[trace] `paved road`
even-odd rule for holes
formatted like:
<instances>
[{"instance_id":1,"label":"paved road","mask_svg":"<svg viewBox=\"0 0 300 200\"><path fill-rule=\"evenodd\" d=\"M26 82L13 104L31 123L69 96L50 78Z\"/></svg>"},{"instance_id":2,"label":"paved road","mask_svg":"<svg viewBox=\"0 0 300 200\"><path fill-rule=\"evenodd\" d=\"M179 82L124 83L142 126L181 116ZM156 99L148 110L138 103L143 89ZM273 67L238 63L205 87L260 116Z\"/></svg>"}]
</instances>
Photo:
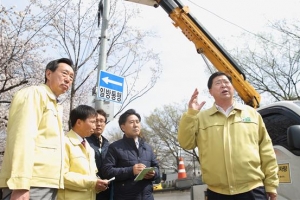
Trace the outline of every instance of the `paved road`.
<instances>
[{"instance_id":1,"label":"paved road","mask_svg":"<svg viewBox=\"0 0 300 200\"><path fill-rule=\"evenodd\" d=\"M207 186L205 185L195 185L190 188L191 189L181 190L170 190L158 191L154 192L154 199L157 200L205 200L204 190L205 192L207 188ZM191 196L191 190L193 194ZM191 197L192 196L194 197Z\"/></svg>"},{"instance_id":2,"label":"paved road","mask_svg":"<svg viewBox=\"0 0 300 200\"><path fill-rule=\"evenodd\" d=\"M157 200L190 200L190 191L175 191L177 192L172 192L156 193L155 191L154 195L154 199Z\"/></svg>"}]
</instances>

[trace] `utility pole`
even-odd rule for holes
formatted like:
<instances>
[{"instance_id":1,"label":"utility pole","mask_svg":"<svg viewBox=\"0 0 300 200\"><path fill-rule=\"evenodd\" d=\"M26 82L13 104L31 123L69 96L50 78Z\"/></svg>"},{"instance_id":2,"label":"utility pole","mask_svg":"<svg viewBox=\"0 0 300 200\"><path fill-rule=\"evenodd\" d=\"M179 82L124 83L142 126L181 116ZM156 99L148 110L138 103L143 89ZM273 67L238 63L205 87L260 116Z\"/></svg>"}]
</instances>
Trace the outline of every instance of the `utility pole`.
<instances>
[{"instance_id":1,"label":"utility pole","mask_svg":"<svg viewBox=\"0 0 300 200\"><path fill-rule=\"evenodd\" d=\"M95 109L98 109L103 108L103 101L96 97L98 97L100 91L99 90L99 85L100 79L99 81L100 71L102 70L106 70L107 56L107 44L109 39L108 38L108 32L109 18L110 2L109 0L105 0L101 0L100 4L103 1L103 10L102 14L101 31L101 38L100 36L101 42L99 52L98 68L97 79L96 91L95 102ZM99 5L99 10L101 6ZM97 11L100 12L100 11L101 10Z\"/></svg>"}]
</instances>

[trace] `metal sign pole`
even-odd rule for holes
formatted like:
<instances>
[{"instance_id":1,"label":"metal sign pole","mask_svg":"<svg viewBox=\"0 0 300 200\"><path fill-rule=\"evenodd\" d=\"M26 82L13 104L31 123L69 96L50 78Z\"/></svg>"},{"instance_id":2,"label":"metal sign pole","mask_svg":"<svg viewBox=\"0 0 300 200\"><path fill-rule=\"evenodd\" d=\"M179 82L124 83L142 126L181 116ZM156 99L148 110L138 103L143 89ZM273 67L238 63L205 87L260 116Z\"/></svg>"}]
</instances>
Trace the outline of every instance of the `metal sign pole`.
<instances>
[{"instance_id":1,"label":"metal sign pole","mask_svg":"<svg viewBox=\"0 0 300 200\"><path fill-rule=\"evenodd\" d=\"M107 54L107 49L108 35L109 15L110 5L110 1L108 0L103 0L103 10L102 17L101 36L101 41L99 53L98 67L97 80L96 90L95 103L95 109L98 109L103 108L103 100L98 99L97 97L99 94L99 87L100 79L99 81L100 71L102 70L106 70Z\"/></svg>"}]
</instances>

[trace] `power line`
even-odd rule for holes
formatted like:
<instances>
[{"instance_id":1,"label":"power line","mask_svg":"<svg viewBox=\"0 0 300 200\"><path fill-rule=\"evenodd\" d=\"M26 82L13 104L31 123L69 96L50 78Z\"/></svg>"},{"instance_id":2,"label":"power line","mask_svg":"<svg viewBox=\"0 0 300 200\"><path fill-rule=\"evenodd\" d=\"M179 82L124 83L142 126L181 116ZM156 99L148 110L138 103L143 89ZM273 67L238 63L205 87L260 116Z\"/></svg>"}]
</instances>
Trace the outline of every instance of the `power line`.
<instances>
[{"instance_id":1,"label":"power line","mask_svg":"<svg viewBox=\"0 0 300 200\"><path fill-rule=\"evenodd\" d=\"M255 34L250 31L249 31L246 29L228 20L213 12L195 3L190 0L188 0L189 2L202 9L206 11L220 19L228 23L241 29L244 31L256 36L256 34Z\"/></svg>"},{"instance_id":2,"label":"power line","mask_svg":"<svg viewBox=\"0 0 300 200\"><path fill-rule=\"evenodd\" d=\"M277 43L270 40L266 38L261 35L256 34L250 31L245 28L230 21L211 11L201 6L190 0L186 0L188 1L192 4L201 9L204 10L209 13L226 22L244 31L245 32L246 32L256 37L266 41L267 42L277 46L281 48L283 48L289 51L291 50L289 49L283 45ZM300 53L298 51L294 51L295 55L296 54Z\"/></svg>"}]
</instances>

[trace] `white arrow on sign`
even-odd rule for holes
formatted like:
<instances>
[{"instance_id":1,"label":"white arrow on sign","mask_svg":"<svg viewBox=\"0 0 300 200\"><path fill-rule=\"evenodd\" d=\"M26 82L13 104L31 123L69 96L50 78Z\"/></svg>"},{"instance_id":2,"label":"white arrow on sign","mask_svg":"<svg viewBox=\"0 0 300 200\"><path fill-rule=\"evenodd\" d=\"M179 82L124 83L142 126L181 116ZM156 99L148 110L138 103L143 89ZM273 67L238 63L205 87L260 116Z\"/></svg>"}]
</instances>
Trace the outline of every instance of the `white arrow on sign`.
<instances>
[{"instance_id":1,"label":"white arrow on sign","mask_svg":"<svg viewBox=\"0 0 300 200\"><path fill-rule=\"evenodd\" d=\"M122 83L115 81L109 79L109 77L105 77L101 79L107 84L109 83L114 84L120 86L122 86Z\"/></svg>"}]
</instances>

